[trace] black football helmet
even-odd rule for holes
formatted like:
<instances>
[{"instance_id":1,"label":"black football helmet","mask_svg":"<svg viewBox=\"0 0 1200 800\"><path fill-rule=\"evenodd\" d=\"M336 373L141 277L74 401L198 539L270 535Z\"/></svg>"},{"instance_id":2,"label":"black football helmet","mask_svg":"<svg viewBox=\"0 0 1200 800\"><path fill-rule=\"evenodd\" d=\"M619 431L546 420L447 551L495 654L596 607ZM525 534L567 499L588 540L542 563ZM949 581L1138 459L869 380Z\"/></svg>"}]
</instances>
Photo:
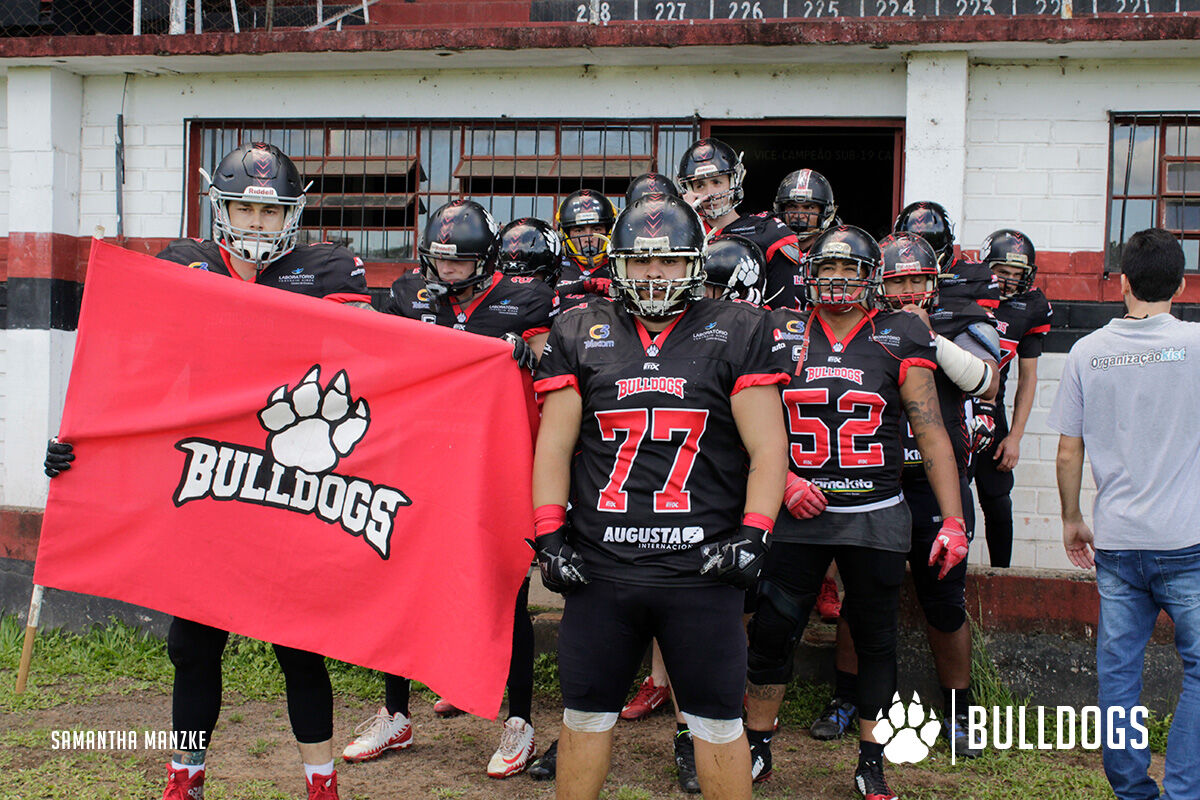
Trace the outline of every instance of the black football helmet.
<instances>
[{"instance_id":1,"label":"black football helmet","mask_svg":"<svg viewBox=\"0 0 1200 800\"><path fill-rule=\"evenodd\" d=\"M718 219L733 210L743 199L743 183L745 172L741 155L726 143L711 137L697 141L684 151L677 172L676 181L682 193L689 191L693 181L724 174L729 176L730 186L727 191L708 195L697 203L697 211L710 220Z\"/></svg>"},{"instance_id":2,"label":"black football helmet","mask_svg":"<svg viewBox=\"0 0 1200 800\"><path fill-rule=\"evenodd\" d=\"M555 224L563 240L568 257L586 272L605 265L605 237L594 237L596 241L587 240L581 244L571 238L571 229L586 225L603 225L606 231L611 231L616 217L616 209L612 202L602 194L592 189L582 189L568 195L560 205L556 213Z\"/></svg>"},{"instance_id":3,"label":"black football helmet","mask_svg":"<svg viewBox=\"0 0 1200 800\"><path fill-rule=\"evenodd\" d=\"M1016 229L1001 229L990 234L984 241L980 249L980 261L995 273L994 267L998 265L1022 269L1022 275L1018 279L1007 278L996 274L1003 300L1031 290L1037 272L1035 247L1026 235Z\"/></svg>"},{"instance_id":4,"label":"black football helmet","mask_svg":"<svg viewBox=\"0 0 1200 800\"><path fill-rule=\"evenodd\" d=\"M648 172L633 178L625 193L626 207L632 204L646 194L663 194L678 195L678 190L669 177L660 173Z\"/></svg>"},{"instance_id":5,"label":"black football helmet","mask_svg":"<svg viewBox=\"0 0 1200 800\"><path fill-rule=\"evenodd\" d=\"M506 276L535 277L552 286L556 284L562 268L562 241L557 231L547 222L534 218L520 218L509 223L501 229L499 236L498 269Z\"/></svg>"},{"instance_id":6,"label":"black football helmet","mask_svg":"<svg viewBox=\"0 0 1200 800\"><path fill-rule=\"evenodd\" d=\"M441 206L429 216L418 250L420 271L431 293L436 297L459 294L469 289L482 289L490 285L496 266L498 246L498 225L487 210L476 201L460 199ZM473 262L473 270L468 277L454 282L441 279L434 260Z\"/></svg>"},{"instance_id":7,"label":"black football helmet","mask_svg":"<svg viewBox=\"0 0 1200 800\"><path fill-rule=\"evenodd\" d=\"M766 285L766 264L761 249L751 240L735 235L721 235L709 241L704 259L705 285L719 289L718 299L740 299L762 306Z\"/></svg>"},{"instance_id":8,"label":"black football helmet","mask_svg":"<svg viewBox=\"0 0 1200 800\"><path fill-rule=\"evenodd\" d=\"M939 269L937 257L932 248L922 237L909 233L891 234L879 242L881 254L876 293L880 308L897 310L907 305L916 305L927 309L935 306ZM891 292L887 284L887 279L915 275L924 276L924 289L919 292Z\"/></svg>"},{"instance_id":9,"label":"black football helmet","mask_svg":"<svg viewBox=\"0 0 1200 800\"><path fill-rule=\"evenodd\" d=\"M239 147L225 156L218 165L212 177L201 171L210 184L209 192L213 221L213 238L219 247L234 257L254 263L258 271L291 252L297 244L302 213L305 205L305 186L296 165L275 145L258 142ZM266 231L238 228L231 223L228 207L231 201L282 206L284 219L283 228L278 231Z\"/></svg>"},{"instance_id":10,"label":"black football helmet","mask_svg":"<svg viewBox=\"0 0 1200 800\"><path fill-rule=\"evenodd\" d=\"M682 313L691 302L703 296L703 272L702 261L705 244L705 233L702 222L694 210L680 198L671 195L653 194L641 198L619 214L608 245L608 255L612 271L612 288L614 296L621 301L631 314L652 319L662 319ZM682 257L688 261L684 276L678 279L640 280L631 278L628 271L629 262L656 257Z\"/></svg>"},{"instance_id":11,"label":"black football helmet","mask_svg":"<svg viewBox=\"0 0 1200 800\"><path fill-rule=\"evenodd\" d=\"M955 236L953 225L945 209L941 204L930 201L921 201L908 204L898 216L893 226L893 233L912 233L920 236L928 242L937 255L939 265L943 270L953 261Z\"/></svg>"},{"instance_id":12,"label":"black football helmet","mask_svg":"<svg viewBox=\"0 0 1200 800\"><path fill-rule=\"evenodd\" d=\"M805 284L811 304L839 309L846 309L858 303L869 309L873 305L881 248L866 231L855 226L842 225L827 230L818 237L809 250L804 261ZM819 277L821 265L834 261L850 261L858 266L857 278L841 278Z\"/></svg>"},{"instance_id":13,"label":"black football helmet","mask_svg":"<svg viewBox=\"0 0 1200 800\"><path fill-rule=\"evenodd\" d=\"M802 239L819 234L830 227L834 222L837 207L831 185L822 174L810 169L801 169L786 176L778 187L774 203L775 215ZM815 222L810 222L810 216L802 214L794 210L789 210L788 206L808 203L817 204L820 208Z\"/></svg>"}]
</instances>

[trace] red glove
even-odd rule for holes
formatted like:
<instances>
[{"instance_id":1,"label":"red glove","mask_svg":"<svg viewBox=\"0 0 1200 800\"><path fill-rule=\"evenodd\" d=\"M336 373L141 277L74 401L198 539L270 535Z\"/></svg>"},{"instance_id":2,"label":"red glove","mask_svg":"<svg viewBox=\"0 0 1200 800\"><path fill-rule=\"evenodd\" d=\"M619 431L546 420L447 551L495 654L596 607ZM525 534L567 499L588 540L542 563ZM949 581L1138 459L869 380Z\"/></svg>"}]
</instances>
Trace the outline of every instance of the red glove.
<instances>
[{"instance_id":1,"label":"red glove","mask_svg":"<svg viewBox=\"0 0 1200 800\"><path fill-rule=\"evenodd\" d=\"M825 497L819 488L807 480L789 471L784 494L784 503L789 512L798 519L810 519L822 513L826 507L827 502Z\"/></svg>"},{"instance_id":2,"label":"red glove","mask_svg":"<svg viewBox=\"0 0 1200 800\"><path fill-rule=\"evenodd\" d=\"M600 277L586 278L582 283L585 292L600 295L606 297L610 296L611 279Z\"/></svg>"},{"instance_id":3,"label":"red glove","mask_svg":"<svg viewBox=\"0 0 1200 800\"><path fill-rule=\"evenodd\" d=\"M944 579L950 570L959 564L967 557L969 550L969 543L965 529L964 520L959 517L946 517L939 532L935 538L931 550L928 565L933 566L940 561L943 564L938 576L939 580Z\"/></svg>"}]
</instances>

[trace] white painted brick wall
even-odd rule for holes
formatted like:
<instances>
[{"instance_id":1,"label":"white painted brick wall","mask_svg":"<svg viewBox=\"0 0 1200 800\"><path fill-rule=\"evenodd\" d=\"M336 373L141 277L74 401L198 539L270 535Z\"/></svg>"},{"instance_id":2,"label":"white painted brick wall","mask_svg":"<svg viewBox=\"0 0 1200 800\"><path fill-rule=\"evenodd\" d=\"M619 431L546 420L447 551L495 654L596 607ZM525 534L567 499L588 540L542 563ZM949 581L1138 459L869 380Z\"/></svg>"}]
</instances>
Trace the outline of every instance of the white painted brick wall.
<instances>
[{"instance_id":1,"label":"white painted brick wall","mask_svg":"<svg viewBox=\"0 0 1200 800\"><path fill-rule=\"evenodd\" d=\"M1058 434L1046 426L1046 417L1054 396L1066 356L1058 353L1047 353L1038 359L1038 382L1034 405L1021 445L1021 458L1015 470L1016 485L1012 494L1014 523L1013 566L1044 568L1073 568L1066 559L1061 543L1060 508L1056 483L1055 468ZM971 563L989 564L981 509L976 505L977 522L975 543L970 556ZM1086 522L1091 525L1095 486L1089 464L1085 465L1081 503ZM1008 400L1008 418L1012 419L1012 400L1015 393L1017 374L1015 364L1011 371L1006 393Z\"/></svg>"},{"instance_id":2,"label":"white painted brick wall","mask_svg":"<svg viewBox=\"0 0 1200 800\"><path fill-rule=\"evenodd\" d=\"M10 184L7 125L7 79L0 74L0 237L7 237L9 233L8 217L9 207L9 188ZM0 486L0 497L2 497L2 486Z\"/></svg>"},{"instance_id":3,"label":"white painted brick wall","mask_svg":"<svg viewBox=\"0 0 1200 800\"><path fill-rule=\"evenodd\" d=\"M1063 63L975 64L971 68L968 113L964 218L959 230L960 243L974 250L987 234L1002 227L1017 227L1031 236L1039 249L1056 251L1103 250L1105 238L1106 191L1109 150L1108 111L1199 110L1200 99L1194 88L1200 81L1200 62L1181 59L1166 61L1071 61ZM1020 204L994 202L997 195L1019 194Z\"/></svg>"}]
</instances>

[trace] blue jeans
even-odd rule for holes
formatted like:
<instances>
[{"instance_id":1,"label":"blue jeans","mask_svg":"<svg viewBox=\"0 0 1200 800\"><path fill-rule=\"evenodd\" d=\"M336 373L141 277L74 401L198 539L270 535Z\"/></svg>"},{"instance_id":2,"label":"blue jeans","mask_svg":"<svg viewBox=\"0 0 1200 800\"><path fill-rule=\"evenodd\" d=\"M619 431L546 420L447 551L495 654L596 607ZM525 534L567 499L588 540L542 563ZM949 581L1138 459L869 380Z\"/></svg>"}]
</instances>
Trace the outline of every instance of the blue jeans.
<instances>
[{"instance_id":1,"label":"blue jeans","mask_svg":"<svg viewBox=\"0 0 1200 800\"><path fill-rule=\"evenodd\" d=\"M1160 797L1157 783L1146 774L1151 760L1149 749L1109 748L1110 737L1121 727L1125 742L1141 740L1141 734L1129 725L1129 710L1140 702L1145 651L1160 609L1168 614L1175 624L1175 643L1183 664L1183 685L1169 733L1162 797L1172 800L1200 800L1200 697L1200 545L1176 550L1097 550L1095 555L1097 582L1100 596L1100 618L1097 647L1099 700L1104 728L1103 763L1108 780L1119 800L1147 800ZM1113 730L1108 729L1109 707L1125 708L1125 716L1114 718Z\"/></svg>"}]
</instances>

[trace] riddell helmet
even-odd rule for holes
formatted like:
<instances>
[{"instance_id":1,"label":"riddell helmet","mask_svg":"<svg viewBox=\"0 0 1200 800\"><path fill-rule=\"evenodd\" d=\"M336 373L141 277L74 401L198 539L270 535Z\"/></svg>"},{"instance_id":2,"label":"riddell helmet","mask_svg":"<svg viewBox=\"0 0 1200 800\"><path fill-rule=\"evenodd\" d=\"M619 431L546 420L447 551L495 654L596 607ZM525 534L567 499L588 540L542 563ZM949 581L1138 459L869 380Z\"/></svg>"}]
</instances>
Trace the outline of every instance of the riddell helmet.
<instances>
[{"instance_id":1,"label":"riddell helmet","mask_svg":"<svg viewBox=\"0 0 1200 800\"><path fill-rule=\"evenodd\" d=\"M873 302L881 248L866 231L855 226L844 225L828 229L818 237L808 252L804 262L805 283L810 303L844 310L857 303L869 309ZM820 265L837 260L851 261L858 266L858 278L818 278Z\"/></svg>"},{"instance_id":2,"label":"riddell helmet","mask_svg":"<svg viewBox=\"0 0 1200 800\"><path fill-rule=\"evenodd\" d=\"M583 270L591 270L605 264L605 246L603 241L596 245L585 245L581 248L571 239L570 232L572 228L585 225L603 225L606 231L611 231L616 217L616 211L612 202L602 194L592 189L581 189L567 196L560 205L556 213L555 224L563 239L567 255Z\"/></svg>"},{"instance_id":3,"label":"riddell helmet","mask_svg":"<svg viewBox=\"0 0 1200 800\"><path fill-rule=\"evenodd\" d=\"M733 210L743 199L743 183L745 172L741 155L727 144L716 139L706 138L693 143L684 153L679 164L676 181L681 191L687 192L693 181L720 175L729 175L730 186L727 191L709 195L698 203L699 213L711 220L718 219Z\"/></svg>"},{"instance_id":4,"label":"riddell helmet","mask_svg":"<svg viewBox=\"0 0 1200 800\"><path fill-rule=\"evenodd\" d=\"M511 222L500 231L499 238L498 269L506 276L536 277L551 286L556 284L562 268L562 241L557 231L547 222L534 218L522 218Z\"/></svg>"},{"instance_id":5,"label":"riddell helmet","mask_svg":"<svg viewBox=\"0 0 1200 800\"><path fill-rule=\"evenodd\" d=\"M305 203L305 187L296 165L275 144L253 143L235 149L222 159L211 178L202 171L203 176L210 181L209 195L213 219L213 237L218 246L234 257L251 262L260 270L291 252L297 244L302 213ZM282 230L269 232L235 227L230 220L229 205L232 201L282 206L284 220Z\"/></svg>"},{"instance_id":6,"label":"riddell helmet","mask_svg":"<svg viewBox=\"0 0 1200 800\"><path fill-rule=\"evenodd\" d=\"M472 288L481 289L490 284L495 268L497 258L498 226L488 211L475 201L459 199L442 206L429 216L418 250L421 275L434 296L456 295ZM468 277L455 281L446 281L440 278L434 260L473 261L473 270Z\"/></svg>"},{"instance_id":7,"label":"riddell helmet","mask_svg":"<svg viewBox=\"0 0 1200 800\"><path fill-rule=\"evenodd\" d=\"M766 285L766 264L760 248L751 240L735 235L723 235L709 241L704 259L705 285L722 289L717 299L740 299L762 306Z\"/></svg>"},{"instance_id":8,"label":"riddell helmet","mask_svg":"<svg viewBox=\"0 0 1200 800\"><path fill-rule=\"evenodd\" d=\"M912 233L920 236L928 242L937 255L939 266L945 268L951 263L954 254L953 247L955 241L953 225L945 209L941 204L930 201L918 201L910 204L903 209L895 221L893 228L893 233Z\"/></svg>"},{"instance_id":9,"label":"riddell helmet","mask_svg":"<svg viewBox=\"0 0 1200 800\"><path fill-rule=\"evenodd\" d=\"M694 210L680 198L670 195L655 194L642 197L619 215L608 245L608 255L612 271L612 288L614 294L631 314L653 319L662 319L682 313L691 302L703 296L703 273L702 260L705 243L703 224ZM636 280L629 276L628 267L631 261L656 257L683 257L687 263L684 276L678 279Z\"/></svg>"},{"instance_id":10,"label":"riddell helmet","mask_svg":"<svg viewBox=\"0 0 1200 800\"><path fill-rule=\"evenodd\" d=\"M801 169L786 176L778 187L774 203L774 209L776 216L801 238L815 235L827 230L834 221L837 207L831 186L826 178L820 173L810 169ZM817 204L820 208L815 224L809 224L807 216L802 217L799 213L786 209L789 204L808 204Z\"/></svg>"},{"instance_id":11,"label":"riddell helmet","mask_svg":"<svg viewBox=\"0 0 1200 800\"><path fill-rule=\"evenodd\" d=\"M669 177L660 173L648 172L633 178L625 194L626 206L631 205L643 196L649 194L661 194L678 195L678 190Z\"/></svg>"},{"instance_id":12,"label":"riddell helmet","mask_svg":"<svg viewBox=\"0 0 1200 800\"><path fill-rule=\"evenodd\" d=\"M1001 229L989 235L984 241L980 250L980 259L983 264L994 271L996 265L1019 268L1023 271L1021 277L1015 280L1009 279L996 275L1003 300L1030 290L1037 273L1035 248L1027 236L1021 232L1014 229Z\"/></svg>"},{"instance_id":13,"label":"riddell helmet","mask_svg":"<svg viewBox=\"0 0 1200 800\"><path fill-rule=\"evenodd\" d=\"M915 305L930 309L935 303L939 270L937 257L932 248L922 237L909 233L891 234L879 242L881 254L878 274L877 297L880 307L896 311L906 305ZM924 276L924 289L919 292L890 292L886 281L891 278L912 275Z\"/></svg>"}]
</instances>

